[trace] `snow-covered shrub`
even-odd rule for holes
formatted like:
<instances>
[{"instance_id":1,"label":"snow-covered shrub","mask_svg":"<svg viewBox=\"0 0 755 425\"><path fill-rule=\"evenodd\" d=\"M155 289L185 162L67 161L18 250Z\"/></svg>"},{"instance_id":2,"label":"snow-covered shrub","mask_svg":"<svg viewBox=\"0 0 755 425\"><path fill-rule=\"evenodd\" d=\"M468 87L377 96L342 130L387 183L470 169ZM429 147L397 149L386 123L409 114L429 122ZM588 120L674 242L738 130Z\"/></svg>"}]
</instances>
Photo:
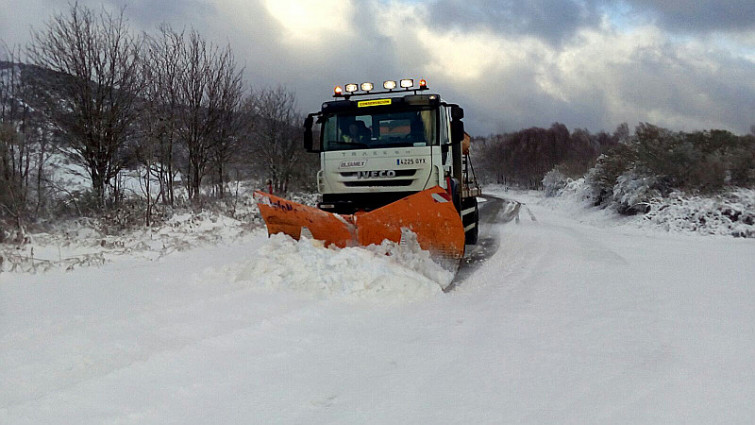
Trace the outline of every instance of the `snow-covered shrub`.
<instances>
[{"instance_id":1,"label":"snow-covered shrub","mask_svg":"<svg viewBox=\"0 0 755 425\"><path fill-rule=\"evenodd\" d=\"M622 214L632 215L639 213L647 213L650 208L649 201L661 195L655 188L656 182L655 177L640 175L633 170L624 173L617 178L617 182L612 189L612 201L617 211Z\"/></svg>"},{"instance_id":2,"label":"snow-covered shrub","mask_svg":"<svg viewBox=\"0 0 755 425\"><path fill-rule=\"evenodd\" d=\"M635 159L635 154L633 150L626 145L618 145L607 153L599 156L594 167L588 171L585 177L585 182L589 185L591 194L590 195L595 205L599 205L609 202L613 196L613 190L619 177L633 167Z\"/></svg>"},{"instance_id":3,"label":"snow-covered shrub","mask_svg":"<svg viewBox=\"0 0 755 425\"><path fill-rule=\"evenodd\" d=\"M558 202L564 203L572 208L576 209L590 208L594 206L594 200L593 202L591 187L586 183L584 178L574 180L570 179L564 188L561 189L558 194Z\"/></svg>"},{"instance_id":4,"label":"snow-covered shrub","mask_svg":"<svg viewBox=\"0 0 755 425\"><path fill-rule=\"evenodd\" d=\"M659 198L651 200L652 210L643 217L649 222L670 231L690 231L703 234L755 238L755 189L735 188L720 195L710 196L688 196L681 192L674 192L664 198Z\"/></svg>"},{"instance_id":5,"label":"snow-covered shrub","mask_svg":"<svg viewBox=\"0 0 755 425\"><path fill-rule=\"evenodd\" d=\"M557 196L562 189L566 187L571 180L565 175L556 167L547 173L542 180L542 183L545 190L545 195L549 197Z\"/></svg>"},{"instance_id":6,"label":"snow-covered shrub","mask_svg":"<svg viewBox=\"0 0 755 425\"><path fill-rule=\"evenodd\" d=\"M586 178L592 189L596 204L616 203L620 210L645 200L629 198L645 198L654 196L653 190L665 196L674 191L682 190L691 193L719 193L725 189L725 184L743 187L753 187L755 180L750 178L755 168L755 136L737 136L725 130L709 130L690 133L673 131L642 122L635 130L635 135L624 144L620 144L599 157L594 168L589 171ZM646 176L646 182L633 181ZM635 177L625 176L631 170Z\"/></svg>"}]
</instances>

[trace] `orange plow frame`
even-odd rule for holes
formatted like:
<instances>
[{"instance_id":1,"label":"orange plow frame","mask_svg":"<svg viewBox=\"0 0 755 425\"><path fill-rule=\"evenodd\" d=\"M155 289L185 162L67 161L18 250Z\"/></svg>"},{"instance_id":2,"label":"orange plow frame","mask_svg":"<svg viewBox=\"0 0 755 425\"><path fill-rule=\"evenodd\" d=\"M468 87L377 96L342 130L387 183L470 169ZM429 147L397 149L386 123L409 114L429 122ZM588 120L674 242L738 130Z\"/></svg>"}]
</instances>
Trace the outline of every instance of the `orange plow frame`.
<instances>
[{"instance_id":1,"label":"orange plow frame","mask_svg":"<svg viewBox=\"0 0 755 425\"><path fill-rule=\"evenodd\" d=\"M261 191L255 191L254 196L268 230L268 234L284 233L298 240L302 232L302 228L307 228L314 239L321 240L328 246L332 244L341 248L354 245L364 246L381 243L386 239L397 243L401 241L402 229L408 229L417 235L417 240L421 248L446 258L459 259L464 255L465 236L462 221L447 192L438 186L413 194L380 208L367 212L358 212L352 215L335 214L287 200Z\"/></svg>"}]
</instances>

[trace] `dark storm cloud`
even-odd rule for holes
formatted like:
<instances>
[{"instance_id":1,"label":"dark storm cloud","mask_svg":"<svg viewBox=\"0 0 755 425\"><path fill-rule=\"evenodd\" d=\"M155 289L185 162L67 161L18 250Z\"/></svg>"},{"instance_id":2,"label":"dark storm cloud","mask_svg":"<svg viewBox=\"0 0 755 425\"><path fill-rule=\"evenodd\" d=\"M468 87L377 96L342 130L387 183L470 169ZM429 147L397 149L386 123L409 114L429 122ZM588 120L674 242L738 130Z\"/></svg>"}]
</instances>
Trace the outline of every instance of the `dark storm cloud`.
<instances>
[{"instance_id":1,"label":"dark storm cloud","mask_svg":"<svg viewBox=\"0 0 755 425\"><path fill-rule=\"evenodd\" d=\"M653 15L660 25L677 31L693 33L715 30L726 31L734 31L755 30L755 1L751 0L651 0L629 0L628 3L632 5L635 13Z\"/></svg>"},{"instance_id":2,"label":"dark storm cloud","mask_svg":"<svg viewBox=\"0 0 755 425\"><path fill-rule=\"evenodd\" d=\"M556 44L568 38L580 27L597 25L600 18L599 10L592 1L534 0L525 2L478 0L439 0L430 7L430 19L438 26L452 26L461 30L484 27L501 34L529 35L545 39L551 43Z\"/></svg>"},{"instance_id":3,"label":"dark storm cloud","mask_svg":"<svg viewBox=\"0 0 755 425\"><path fill-rule=\"evenodd\" d=\"M216 14L216 7L208 1L198 0L163 0L156 2L153 0L107 0L107 3L114 6L112 9L120 9L125 8L126 13L130 20L138 26L146 28L153 28L164 22L171 23L183 23L188 24L206 19L211 15Z\"/></svg>"},{"instance_id":4,"label":"dark storm cloud","mask_svg":"<svg viewBox=\"0 0 755 425\"><path fill-rule=\"evenodd\" d=\"M640 20L651 19L666 28L679 32L692 33L714 31L746 31L755 29L755 1L751 0L601 0L578 1L574 0L534 0L525 2L480 0L439 0L429 5L431 20L440 26L449 25L459 29L485 27L502 34L524 34L539 37L555 44L569 38L578 28L595 26L599 22L601 15L609 8L628 6L633 17Z\"/></svg>"}]
</instances>

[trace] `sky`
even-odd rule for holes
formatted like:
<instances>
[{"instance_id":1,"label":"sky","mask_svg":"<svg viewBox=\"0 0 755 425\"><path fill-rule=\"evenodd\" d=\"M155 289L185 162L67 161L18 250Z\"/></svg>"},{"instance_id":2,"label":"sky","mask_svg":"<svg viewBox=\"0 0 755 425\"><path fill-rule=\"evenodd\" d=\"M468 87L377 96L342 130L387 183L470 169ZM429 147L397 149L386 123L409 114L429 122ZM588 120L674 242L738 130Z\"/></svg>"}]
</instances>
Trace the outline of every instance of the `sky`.
<instances>
[{"instance_id":1,"label":"sky","mask_svg":"<svg viewBox=\"0 0 755 425\"><path fill-rule=\"evenodd\" d=\"M425 78L431 91L465 108L466 130L476 136L513 131L534 126L546 127L556 122L593 131L612 131L623 121L633 127L642 121L682 131L721 128L745 135L755 123L755 1L673 0L532 0L528 2L473 0L79 0L79 5L116 11L123 6L131 29L153 33L162 22L176 29L195 29L215 45L230 45L249 85L256 88L283 85L295 93L301 112L314 112L331 96L334 85L372 80L378 86L386 79ZM42 29L52 15L68 9L62 0L0 0L0 39L8 46L26 45L32 29Z\"/></svg>"}]
</instances>

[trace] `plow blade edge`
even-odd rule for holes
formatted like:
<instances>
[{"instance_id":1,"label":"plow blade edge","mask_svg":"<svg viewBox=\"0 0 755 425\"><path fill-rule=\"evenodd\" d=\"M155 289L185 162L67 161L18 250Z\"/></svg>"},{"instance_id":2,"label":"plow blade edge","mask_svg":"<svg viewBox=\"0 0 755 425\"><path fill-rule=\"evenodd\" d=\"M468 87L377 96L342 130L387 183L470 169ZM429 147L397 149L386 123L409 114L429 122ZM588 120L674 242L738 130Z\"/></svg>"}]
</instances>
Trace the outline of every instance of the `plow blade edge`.
<instances>
[{"instance_id":1,"label":"plow blade edge","mask_svg":"<svg viewBox=\"0 0 755 425\"><path fill-rule=\"evenodd\" d=\"M268 230L268 234L284 233L296 239L300 238L303 228L307 228L314 239L323 241L326 245L347 246L378 244L385 240L401 243L403 228L415 233L420 247L444 258L460 259L464 253L464 228L459 215L445 190L437 186L411 195L373 211L361 212L351 215L339 215L297 203L260 191L255 192L254 196Z\"/></svg>"}]
</instances>

